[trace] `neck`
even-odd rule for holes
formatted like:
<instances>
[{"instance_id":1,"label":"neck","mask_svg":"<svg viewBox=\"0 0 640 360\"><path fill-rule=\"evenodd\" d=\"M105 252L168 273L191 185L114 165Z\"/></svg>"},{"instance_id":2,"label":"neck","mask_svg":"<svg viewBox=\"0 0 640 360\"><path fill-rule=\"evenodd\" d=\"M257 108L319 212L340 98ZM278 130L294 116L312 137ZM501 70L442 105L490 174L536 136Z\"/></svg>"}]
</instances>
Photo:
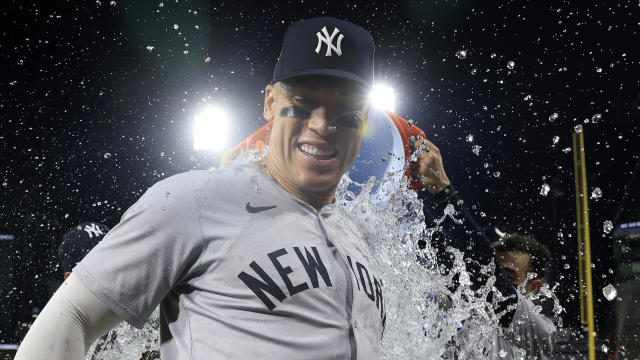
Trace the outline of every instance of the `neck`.
<instances>
[{"instance_id":1,"label":"neck","mask_svg":"<svg viewBox=\"0 0 640 360\"><path fill-rule=\"evenodd\" d=\"M277 164L271 160L268 154L264 158L260 167L265 173L271 177L285 190L313 207L318 211L323 207L333 202L338 184L336 184L325 191L315 192L301 189L292 182L289 178L285 176L285 172L280 170Z\"/></svg>"}]
</instances>

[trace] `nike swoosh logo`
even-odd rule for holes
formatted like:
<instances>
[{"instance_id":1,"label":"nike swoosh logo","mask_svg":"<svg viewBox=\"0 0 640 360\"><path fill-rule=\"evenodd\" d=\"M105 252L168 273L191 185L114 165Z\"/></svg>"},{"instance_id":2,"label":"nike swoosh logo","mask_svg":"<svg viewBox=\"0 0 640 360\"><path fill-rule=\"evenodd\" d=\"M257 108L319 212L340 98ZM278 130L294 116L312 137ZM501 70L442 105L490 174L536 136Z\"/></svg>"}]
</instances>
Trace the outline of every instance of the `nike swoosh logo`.
<instances>
[{"instance_id":1,"label":"nike swoosh logo","mask_svg":"<svg viewBox=\"0 0 640 360\"><path fill-rule=\"evenodd\" d=\"M246 205L246 210L250 213L256 213L272 209L277 207L275 205L271 206L255 207L251 206L249 201Z\"/></svg>"}]
</instances>

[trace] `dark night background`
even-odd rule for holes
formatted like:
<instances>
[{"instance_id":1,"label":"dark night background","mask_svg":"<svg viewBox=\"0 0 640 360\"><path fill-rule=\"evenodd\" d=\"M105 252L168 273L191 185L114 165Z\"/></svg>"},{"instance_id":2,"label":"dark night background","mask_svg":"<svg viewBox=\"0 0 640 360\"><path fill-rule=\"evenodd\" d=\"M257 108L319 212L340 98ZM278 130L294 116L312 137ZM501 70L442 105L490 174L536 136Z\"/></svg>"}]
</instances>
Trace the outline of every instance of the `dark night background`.
<instances>
[{"instance_id":1,"label":"dark night background","mask_svg":"<svg viewBox=\"0 0 640 360\"><path fill-rule=\"evenodd\" d=\"M392 86L396 91L398 114L415 120L442 152L447 173L483 226L534 235L551 249L555 257L551 283L567 312L563 315L565 327L579 327L573 155L570 150L573 126L582 124L585 134L589 193L598 186L604 195L590 203L594 292L597 331L601 339L614 336L613 305L603 297L601 288L616 281L617 265L612 256L615 239L602 231L605 219L619 223L640 220L638 180L626 187L640 156L640 70L639 57L640 5L637 1L404 1L288 2L144 1L6 1L1 5L0 60L0 234L15 234L15 241L2 240L0 305L0 342L18 343L25 331L17 324L31 321L63 278L54 253L63 233L78 222L92 219L114 227L122 213L154 182L179 172L216 165L214 157L192 149L192 115L205 103L220 104L229 111L233 124L229 144L235 144L262 125L262 90L271 78L286 26L299 19L325 15L343 18L369 29L376 42L376 81ZM623 210L615 217L626 189L630 194ZM546 197L539 194L543 182L553 188ZM472 153L472 144L481 145L479 156ZM468 52L463 60L455 55L460 49ZM591 121L593 114L602 114L597 124ZM473 133L474 144L464 139ZM548 119L555 112L558 120Z\"/></svg>"}]
</instances>

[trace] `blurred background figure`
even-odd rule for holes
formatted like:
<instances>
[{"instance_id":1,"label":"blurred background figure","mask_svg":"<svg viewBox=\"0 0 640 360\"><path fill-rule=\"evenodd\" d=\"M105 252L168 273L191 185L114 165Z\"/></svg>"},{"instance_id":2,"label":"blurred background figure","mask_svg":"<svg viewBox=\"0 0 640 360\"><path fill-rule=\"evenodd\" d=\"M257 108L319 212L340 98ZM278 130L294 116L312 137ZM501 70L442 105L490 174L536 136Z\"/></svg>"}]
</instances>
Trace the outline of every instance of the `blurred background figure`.
<instances>
[{"instance_id":1,"label":"blurred background figure","mask_svg":"<svg viewBox=\"0 0 640 360\"><path fill-rule=\"evenodd\" d=\"M548 249L534 238L515 233L505 236L494 244L497 259L512 283L520 291L515 315L511 325L495 338L494 349L493 353L501 358L517 358L513 347L523 348L526 352L526 358L551 359L552 350L556 340L556 328L553 321L554 315L554 297L547 287L541 293L551 265L551 254Z\"/></svg>"},{"instance_id":2,"label":"blurred background figure","mask_svg":"<svg viewBox=\"0 0 640 360\"><path fill-rule=\"evenodd\" d=\"M100 242L109 229L106 225L96 222L85 221L79 224L69 230L63 235L63 239L58 248L58 256L60 263L61 270L63 271L65 280L70 274L73 268L78 262L82 260L89 251Z\"/></svg>"}]
</instances>

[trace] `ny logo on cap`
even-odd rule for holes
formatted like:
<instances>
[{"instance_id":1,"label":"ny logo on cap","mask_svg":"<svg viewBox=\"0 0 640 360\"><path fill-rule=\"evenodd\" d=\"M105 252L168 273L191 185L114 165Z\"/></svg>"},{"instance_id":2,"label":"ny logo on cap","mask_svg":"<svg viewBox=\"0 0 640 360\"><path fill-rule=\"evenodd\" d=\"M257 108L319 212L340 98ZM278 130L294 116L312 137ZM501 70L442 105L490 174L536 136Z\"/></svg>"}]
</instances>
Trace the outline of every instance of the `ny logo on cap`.
<instances>
[{"instance_id":1,"label":"ny logo on cap","mask_svg":"<svg viewBox=\"0 0 640 360\"><path fill-rule=\"evenodd\" d=\"M85 225L84 229L83 229L89 236L89 238L93 238L94 236L99 237L100 235L104 235L103 231L94 223L91 223L91 225Z\"/></svg>"},{"instance_id":2,"label":"ny logo on cap","mask_svg":"<svg viewBox=\"0 0 640 360\"><path fill-rule=\"evenodd\" d=\"M328 33L326 26L322 28L322 32L324 36L319 32L316 33L318 39L318 43L315 52L319 54L322 46L323 41L327 46L327 48L325 56L332 56L332 49L339 56L341 56L341 42L345 36L342 34L340 34L337 41L337 46L334 46L333 43L334 37L340 32L336 27L330 37Z\"/></svg>"}]
</instances>

